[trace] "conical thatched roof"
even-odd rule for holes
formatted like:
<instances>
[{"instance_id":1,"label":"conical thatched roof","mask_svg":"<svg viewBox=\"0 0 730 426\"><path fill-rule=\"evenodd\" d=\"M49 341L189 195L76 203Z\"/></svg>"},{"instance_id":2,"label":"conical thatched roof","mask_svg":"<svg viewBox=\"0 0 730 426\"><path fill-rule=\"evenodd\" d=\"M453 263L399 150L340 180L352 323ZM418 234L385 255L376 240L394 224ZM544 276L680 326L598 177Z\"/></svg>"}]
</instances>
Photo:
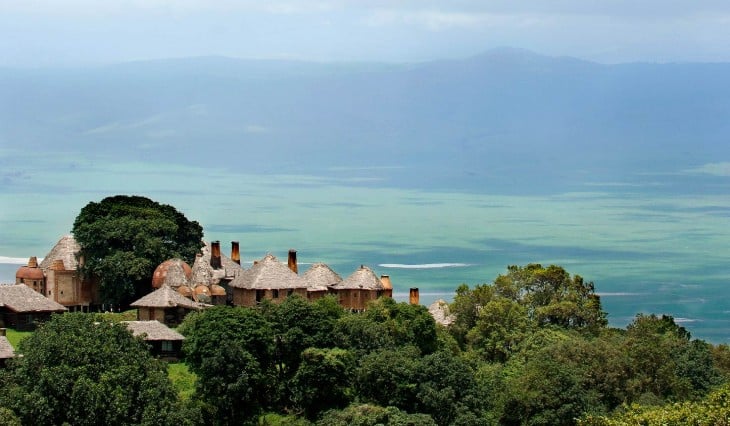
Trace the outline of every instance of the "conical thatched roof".
<instances>
[{"instance_id":1,"label":"conical thatched roof","mask_svg":"<svg viewBox=\"0 0 730 426\"><path fill-rule=\"evenodd\" d=\"M40 265L40 267L44 272L51 268L55 260L62 260L66 270L76 270L78 265L76 257L77 252L80 250L80 247L72 235L64 235L44 258Z\"/></svg>"},{"instance_id":2,"label":"conical thatched roof","mask_svg":"<svg viewBox=\"0 0 730 426\"><path fill-rule=\"evenodd\" d=\"M455 315L451 314L448 303L441 299L439 299L429 306L428 310L436 322L445 326L448 326L456 320Z\"/></svg>"},{"instance_id":3,"label":"conical thatched roof","mask_svg":"<svg viewBox=\"0 0 730 426\"><path fill-rule=\"evenodd\" d=\"M149 321L122 321L132 333L135 336L140 336L144 335L144 340L151 341L179 341L184 340L184 336L176 331L155 320Z\"/></svg>"},{"instance_id":4,"label":"conical thatched roof","mask_svg":"<svg viewBox=\"0 0 730 426\"><path fill-rule=\"evenodd\" d=\"M152 286L155 288L159 288L164 285L166 285L175 288L185 285L189 285L189 282L192 276L192 270L188 264L180 259L176 258L167 260L159 265L154 271L152 279Z\"/></svg>"},{"instance_id":5,"label":"conical thatched roof","mask_svg":"<svg viewBox=\"0 0 730 426\"><path fill-rule=\"evenodd\" d=\"M193 287L199 284L209 285L218 284L221 279L232 279L243 273L243 268L238 264L225 255L221 254L221 262L222 268L216 270L210 265L211 255L211 243L206 243L201 249L201 253L197 256L192 268L192 276L191 283Z\"/></svg>"},{"instance_id":6,"label":"conical thatched roof","mask_svg":"<svg viewBox=\"0 0 730 426\"><path fill-rule=\"evenodd\" d=\"M14 357L14 349L10 343L6 336L0 336L0 359L6 359Z\"/></svg>"},{"instance_id":7,"label":"conical thatched roof","mask_svg":"<svg viewBox=\"0 0 730 426\"><path fill-rule=\"evenodd\" d=\"M326 291L330 285L332 286L341 282L342 278L327 265L323 263L314 263L303 275L302 277L306 284L309 291Z\"/></svg>"},{"instance_id":8,"label":"conical thatched roof","mask_svg":"<svg viewBox=\"0 0 730 426\"><path fill-rule=\"evenodd\" d=\"M289 269L287 265L278 261L273 255L269 254L257 262L249 269L244 271L229 284L232 287L248 289L283 289L306 288L307 285L303 279Z\"/></svg>"},{"instance_id":9,"label":"conical thatched roof","mask_svg":"<svg viewBox=\"0 0 730 426\"><path fill-rule=\"evenodd\" d=\"M64 306L44 296L30 288L24 284L16 285L0 285L0 306L17 313L50 312L62 312L68 310Z\"/></svg>"},{"instance_id":10,"label":"conical thatched roof","mask_svg":"<svg viewBox=\"0 0 730 426\"><path fill-rule=\"evenodd\" d=\"M355 289L378 290L384 290L383 284L374 272L368 266L361 265L356 271L339 283L331 286L334 289Z\"/></svg>"},{"instance_id":11,"label":"conical thatched roof","mask_svg":"<svg viewBox=\"0 0 730 426\"><path fill-rule=\"evenodd\" d=\"M151 293L137 300L130 305L132 307L168 308L175 307L182 307L190 309L200 309L200 305L193 301L183 296L170 287L165 285Z\"/></svg>"}]
</instances>

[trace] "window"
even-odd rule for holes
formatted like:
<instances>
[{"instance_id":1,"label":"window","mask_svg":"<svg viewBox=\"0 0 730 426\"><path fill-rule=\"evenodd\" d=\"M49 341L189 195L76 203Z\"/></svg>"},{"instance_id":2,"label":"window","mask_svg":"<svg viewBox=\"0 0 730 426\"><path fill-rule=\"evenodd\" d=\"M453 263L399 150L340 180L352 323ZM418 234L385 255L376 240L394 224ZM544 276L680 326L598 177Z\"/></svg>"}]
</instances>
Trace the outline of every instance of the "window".
<instances>
[{"instance_id":1,"label":"window","mask_svg":"<svg viewBox=\"0 0 730 426\"><path fill-rule=\"evenodd\" d=\"M272 289L272 296L274 299L278 299L279 297L279 291L278 289L274 289L273 291Z\"/></svg>"},{"instance_id":2,"label":"window","mask_svg":"<svg viewBox=\"0 0 730 426\"><path fill-rule=\"evenodd\" d=\"M164 352L173 352L173 343L170 341L162 341L161 344L161 351Z\"/></svg>"},{"instance_id":3,"label":"window","mask_svg":"<svg viewBox=\"0 0 730 426\"><path fill-rule=\"evenodd\" d=\"M288 289L287 292L287 297L291 296L292 295L294 291L292 289Z\"/></svg>"},{"instance_id":4,"label":"window","mask_svg":"<svg viewBox=\"0 0 730 426\"><path fill-rule=\"evenodd\" d=\"M264 298L265 292L264 290L256 290L256 302L262 302L260 301Z\"/></svg>"}]
</instances>

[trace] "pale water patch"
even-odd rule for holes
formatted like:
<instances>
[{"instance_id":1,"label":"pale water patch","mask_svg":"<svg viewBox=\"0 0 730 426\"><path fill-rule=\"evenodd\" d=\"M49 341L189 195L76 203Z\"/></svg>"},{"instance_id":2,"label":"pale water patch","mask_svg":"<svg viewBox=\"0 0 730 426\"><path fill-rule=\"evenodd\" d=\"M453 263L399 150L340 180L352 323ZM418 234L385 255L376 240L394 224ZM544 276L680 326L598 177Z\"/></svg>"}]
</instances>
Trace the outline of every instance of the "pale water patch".
<instances>
[{"instance_id":1,"label":"pale water patch","mask_svg":"<svg viewBox=\"0 0 730 426\"><path fill-rule=\"evenodd\" d=\"M691 318L699 320L688 324L694 336L719 341L729 334L730 323L723 311L730 310L729 228L726 217L711 212L730 209L728 194L674 194L619 192L600 192L518 196L405 189L386 186L360 186L328 177L293 174L259 175L235 171L172 165L163 163L117 163L109 159L86 160L82 157L35 159L37 165L0 189L0 207L0 224L0 253L27 262L27 256L44 256L62 235L68 234L80 209L89 202L117 194L139 194L176 207L204 227L206 240L240 241L242 260L247 263L270 252L285 260L288 248L297 248L300 264L324 261L345 277L365 263L378 273L389 272L397 295L412 287L420 287L423 304L434 294L449 301L458 285L488 283L509 266L531 263L558 264L594 283L613 326L624 326L637 313L665 313L678 318ZM15 263L0 269L0 281L14 281ZM458 262L433 262L444 259Z\"/></svg>"},{"instance_id":2,"label":"pale water patch","mask_svg":"<svg viewBox=\"0 0 730 426\"><path fill-rule=\"evenodd\" d=\"M383 268L400 269L429 269L452 268L467 267L472 265L464 263L442 263L420 264L388 264L387 263L377 265Z\"/></svg>"}]
</instances>

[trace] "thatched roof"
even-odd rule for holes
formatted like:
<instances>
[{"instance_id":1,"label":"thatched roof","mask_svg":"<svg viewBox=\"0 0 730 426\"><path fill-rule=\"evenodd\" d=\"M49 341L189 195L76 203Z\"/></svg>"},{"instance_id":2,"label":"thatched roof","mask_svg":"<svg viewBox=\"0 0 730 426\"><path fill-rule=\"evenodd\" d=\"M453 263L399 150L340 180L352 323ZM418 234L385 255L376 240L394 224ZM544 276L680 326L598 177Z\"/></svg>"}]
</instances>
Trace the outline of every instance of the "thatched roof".
<instances>
[{"instance_id":1,"label":"thatched roof","mask_svg":"<svg viewBox=\"0 0 730 426\"><path fill-rule=\"evenodd\" d=\"M428 310L436 322L445 326L448 326L454 322L456 318L455 315L451 314L448 303L441 299L439 299L429 306Z\"/></svg>"},{"instance_id":2,"label":"thatched roof","mask_svg":"<svg viewBox=\"0 0 730 426\"><path fill-rule=\"evenodd\" d=\"M368 266L361 265L356 271L339 283L330 287L337 290L346 289L384 290L383 284L374 272Z\"/></svg>"},{"instance_id":3,"label":"thatched roof","mask_svg":"<svg viewBox=\"0 0 730 426\"><path fill-rule=\"evenodd\" d=\"M183 296L169 286L164 285L160 288L134 302L129 306L134 307L166 308L177 307L181 307L191 309L200 309L200 305L197 303Z\"/></svg>"},{"instance_id":4,"label":"thatched roof","mask_svg":"<svg viewBox=\"0 0 730 426\"><path fill-rule=\"evenodd\" d=\"M11 311L18 313L51 312L62 312L68 310L64 306L46 297L23 284L16 285L0 285L0 306Z\"/></svg>"},{"instance_id":5,"label":"thatched roof","mask_svg":"<svg viewBox=\"0 0 730 426\"><path fill-rule=\"evenodd\" d=\"M330 285L332 286L342 281L342 278L327 265L323 263L314 263L303 275L302 277L307 285L309 291L326 291Z\"/></svg>"},{"instance_id":6,"label":"thatched roof","mask_svg":"<svg viewBox=\"0 0 730 426\"><path fill-rule=\"evenodd\" d=\"M66 270L76 270L78 265L76 254L80 249L80 247L72 235L64 235L44 258L39 267L45 272L50 269L55 260L62 260Z\"/></svg>"},{"instance_id":7,"label":"thatched roof","mask_svg":"<svg viewBox=\"0 0 730 426\"><path fill-rule=\"evenodd\" d=\"M155 320L149 321L125 321L123 322L133 334L135 336L139 336L144 335L144 340L151 341L179 341L184 340L184 336L176 331Z\"/></svg>"},{"instance_id":8,"label":"thatched roof","mask_svg":"<svg viewBox=\"0 0 730 426\"><path fill-rule=\"evenodd\" d=\"M14 349L10 343L6 336L0 336L0 359L6 359L14 357Z\"/></svg>"},{"instance_id":9,"label":"thatched roof","mask_svg":"<svg viewBox=\"0 0 730 426\"><path fill-rule=\"evenodd\" d=\"M188 264L181 259L175 258L167 260L159 265L154 271L152 279L152 286L155 288L159 288L164 285L167 285L174 288L185 285L189 285L189 282L192 276L192 270Z\"/></svg>"},{"instance_id":10,"label":"thatched roof","mask_svg":"<svg viewBox=\"0 0 730 426\"><path fill-rule=\"evenodd\" d=\"M287 265L278 261L273 255L269 254L257 262L249 269L244 271L229 284L232 287L248 289L284 289L307 288L307 285L302 278L290 270Z\"/></svg>"},{"instance_id":11,"label":"thatched roof","mask_svg":"<svg viewBox=\"0 0 730 426\"><path fill-rule=\"evenodd\" d=\"M191 283L193 287L199 284L209 285L218 284L221 279L233 279L238 276L243 272L243 268L238 264L225 255L221 254L221 262L222 268L217 270L210 265L211 255L211 243L206 243L201 249L201 253L196 258L192 268L192 276Z\"/></svg>"}]
</instances>

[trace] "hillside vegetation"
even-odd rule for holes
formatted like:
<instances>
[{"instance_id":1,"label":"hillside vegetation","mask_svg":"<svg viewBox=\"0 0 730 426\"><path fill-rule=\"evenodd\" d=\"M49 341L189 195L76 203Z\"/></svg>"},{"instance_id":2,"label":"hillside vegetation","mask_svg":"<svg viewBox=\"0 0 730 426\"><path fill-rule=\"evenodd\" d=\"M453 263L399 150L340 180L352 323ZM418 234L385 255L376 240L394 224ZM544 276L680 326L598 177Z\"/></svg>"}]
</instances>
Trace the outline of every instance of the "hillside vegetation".
<instances>
[{"instance_id":1,"label":"hillside vegetation","mask_svg":"<svg viewBox=\"0 0 730 426\"><path fill-rule=\"evenodd\" d=\"M217 306L189 315L179 329L185 336L186 366L173 365L176 389L188 392L177 399L168 377L159 375L160 363L144 360L144 369L137 363L142 355L117 355L115 347L140 349L138 341L114 333L90 335L78 329L117 330L111 322L85 321L78 314L58 316L20 345L25 357L12 361L3 375L0 406L10 409L26 424L52 424L61 419L73 424L88 424L89 407L95 407L96 417L116 415L119 424L146 424L160 415L140 408L123 415L118 404L100 403L102 394L121 396L135 388L134 399L146 395L148 402L182 424L349 425L544 425L727 424L727 383L730 352L725 345L715 346L694 338L670 317L640 314L624 329L610 329L593 284L556 266L513 266L489 284L458 287L451 309L458 318L448 329L436 324L424 306L398 303L388 298L374 301L364 313L345 312L332 296L311 303L294 295L279 305L264 303L255 308ZM106 380L117 369L136 373L128 377L140 382ZM99 389L84 376L98 373ZM105 357L116 357L116 361L100 362ZM154 379L155 391L147 386Z\"/></svg>"}]
</instances>

